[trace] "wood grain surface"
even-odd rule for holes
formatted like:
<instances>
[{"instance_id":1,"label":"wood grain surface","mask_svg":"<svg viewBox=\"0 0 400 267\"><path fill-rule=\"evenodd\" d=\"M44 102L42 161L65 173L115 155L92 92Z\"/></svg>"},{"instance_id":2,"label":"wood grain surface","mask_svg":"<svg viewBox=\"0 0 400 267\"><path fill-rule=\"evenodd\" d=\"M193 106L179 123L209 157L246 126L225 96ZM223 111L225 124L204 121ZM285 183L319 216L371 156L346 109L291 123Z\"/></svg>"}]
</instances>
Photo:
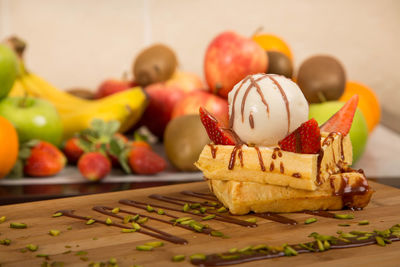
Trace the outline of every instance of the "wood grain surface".
<instances>
[{"instance_id":1,"label":"wood grain surface","mask_svg":"<svg viewBox=\"0 0 400 267\"><path fill-rule=\"evenodd\" d=\"M188 240L188 245L179 245L166 242L164 246L150 251L137 251L135 246L158 240L140 233L122 233L120 228L100 224L86 225L84 221L64 216L52 218L54 212L61 209L75 209L77 214L104 219L108 216L92 211L93 206L102 205L147 213L135 208L117 203L121 199L129 199L156 204L169 205L146 197L154 193L196 201L200 200L180 194L181 190L190 190L198 192L209 192L204 182L194 183L94 195L5 206L0 206L0 216L6 216L6 221L0 224L0 239L10 238L12 243L8 246L0 245L0 266L41 266L45 259L36 257L37 254L48 254L50 258L48 262L64 262L65 266L87 266L92 262L106 262L112 257L116 258L119 266L131 266L135 264L143 266L190 266L189 256L195 253L208 253L223 252L233 247L241 248L262 243L273 245L311 241L307 236L314 231L323 234L333 235L338 231L385 229L400 222L400 190L371 182L371 186L376 191L370 204L365 210L354 212L355 220L342 220L312 216L302 213L284 214L288 217L298 221L298 225L286 225L259 218L257 222L258 227L250 228L214 220L206 221L211 227L222 232L231 238L226 239L193 232L177 227L150 220L146 223ZM269 264L277 266L400 266L400 242L396 242L385 247L374 245L358 248L331 250L326 252L304 254L297 256L250 262L240 266L265 266ZM28 225L28 229L9 229L10 222L22 222ZM39 249L34 252L28 251L22 254L21 250L29 244L39 245ZM171 257L178 254L186 254L186 260L178 263L171 261ZM304 224L305 218L316 217L318 222L308 225ZM52 236L47 233L52 229L61 230L60 236ZM370 225L360 226L356 222L369 219ZM180 212L169 212L180 217L188 215ZM339 223L350 223L351 227L340 227ZM245 219L255 216L234 216L234 218ZM75 255L80 251L85 251L88 255ZM342 211L339 213L351 213L351 211ZM166 215L153 215L162 217Z\"/></svg>"}]
</instances>

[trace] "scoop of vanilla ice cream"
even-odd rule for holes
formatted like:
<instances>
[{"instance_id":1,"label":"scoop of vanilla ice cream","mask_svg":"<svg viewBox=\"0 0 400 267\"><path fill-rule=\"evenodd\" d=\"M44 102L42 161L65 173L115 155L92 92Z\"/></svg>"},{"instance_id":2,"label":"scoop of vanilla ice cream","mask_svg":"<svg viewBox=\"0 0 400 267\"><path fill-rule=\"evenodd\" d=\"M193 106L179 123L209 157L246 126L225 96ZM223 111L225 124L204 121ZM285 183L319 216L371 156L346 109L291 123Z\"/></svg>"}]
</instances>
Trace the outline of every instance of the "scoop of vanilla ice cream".
<instances>
[{"instance_id":1,"label":"scoop of vanilla ice cream","mask_svg":"<svg viewBox=\"0 0 400 267\"><path fill-rule=\"evenodd\" d=\"M271 146L275 145L287 135L298 127L304 122L308 120L308 104L300 88L291 80L283 76L271 74L257 74L250 75L235 85L228 95L230 122L230 126L233 130L243 142L260 146Z\"/></svg>"}]
</instances>

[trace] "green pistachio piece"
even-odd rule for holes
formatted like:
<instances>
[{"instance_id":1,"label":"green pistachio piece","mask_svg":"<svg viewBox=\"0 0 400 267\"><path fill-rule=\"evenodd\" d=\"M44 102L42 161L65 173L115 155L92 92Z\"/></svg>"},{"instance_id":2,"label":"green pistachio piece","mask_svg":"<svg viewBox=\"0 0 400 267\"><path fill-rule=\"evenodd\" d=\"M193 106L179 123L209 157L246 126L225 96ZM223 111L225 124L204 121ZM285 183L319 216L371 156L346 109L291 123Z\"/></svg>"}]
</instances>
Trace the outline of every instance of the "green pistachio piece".
<instances>
[{"instance_id":1,"label":"green pistachio piece","mask_svg":"<svg viewBox=\"0 0 400 267\"><path fill-rule=\"evenodd\" d=\"M196 254L194 254L190 256L190 260L204 260L206 259L206 255L198 253Z\"/></svg>"},{"instance_id":2,"label":"green pistachio piece","mask_svg":"<svg viewBox=\"0 0 400 267\"><path fill-rule=\"evenodd\" d=\"M349 224L338 224L338 226L345 227L347 227L351 225Z\"/></svg>"},{"instance_id":3,"label":"green pistachio piece","mask_svg":"<svg viewBox=\"0 0 400 267\"><path fill-rule=\"evenodd\" d=\"M139 214L136 214L136 215L132 217L133 222L134 221L137 221L139 218L140 217Z\"/></svg>"},{"instance_id":4,"label":"green pistachio piece","mask_svg":"<svg viewBox=\"0 0 400 267\"><path fill-rule=\"evenodd\" d=\"M136 232L136 229L125 229L125 228L120 231L123 233L129 233Z\"/></svg>"},{"instance_id":5,"label":"green pistachio piece","mask_svg":"<svg viewBox=\"0 0 400 267\"><path fill-rule=\"evenodd\" d=\"M231 248L230 250L229 248L229 253L234 253L238 252L238 249L236 248Z\"/></svg>"},{"instance_id":6,"label":"green pistachio piece","mask_svg":"<svg viewBox=\"0 0 400 267\"><path fill-rule=\"evenodd\" d=\"M190 212L194 214L199 214L202 213L198 210L191 210Z\"/></svg>"},{"instance_id":7,"label":"green pistachio piece","mask_svg":"<svg viewBox=\"0 0 400 267\"><path fill-rule=\"evenodd\" d=\"M135 230L140 230L141 228L141 227L138 223L134 222L133 221L132 225Z\"/></svg>"},{"instance_id":8,"label":"green pistachio piece","mask_svg":"<svg viewBox=\"0 0 400 267\"><path fill-rule=\"evenodd\" d=\"M334 214L334 218L339 219L354 219L354 214Z\"/></svg>"},{"instance_id":9,"label":"green pistachio piece","mask_svg":"<svg viewBox=\"0 0 400 267\"><path fill-rule=\"evenodd\" d=\"M316 250L314 248L303 243L300 243L299 246L310 251L314 252Z\"/></svg>"},{"instance_id":10,"label":"green pistachio piece","mask_svg":"<svg viewBox=\"0 0 400 267\"><path fill-rule=\"evenodd\" d=\"M251 250L255 250L268 249L268 246L265 244L262 244L258 245L252 246Z\"/></svg>"},{"instance_id":11,"label":"green pistachio piece","mask_svg":"<svg viewBox=\"0 0 400 267\"><path fill-rule=\"evenodd\" d=\"M321 240L317 239L317 242L318 250L322 252L323 250L324 252L325 248Z\"/></svg>"},{"instance_id":12,"label":"green pistachio piece","mask_svg":"<svg viewBox=\"0 0 400 267\"><path fill-rule=\"evenodd\" d=\"M227 209L224 207L222 207L218 209L217 210L218 213L222 213L227 212Z\"/></svg>"},{"instance_id":13,"label":"green pistachio piece","mask_svg":"<svg viewBox=\"0 0 400 267\"><path fill-rule=\"evenodd\" d=\"M354 238L358 236L350 233L343 233L339 236L342 238Z\"/></svg>"},{"instance_id":14,"label":"green pistachio piece","mask_svg":"<svg viewBox=\"0 0 400 267\"><path fill-rule=\"evenodd\" d=\"M190 208L189 204L185 203L182 209L183 209L184 212L186 212L190 210Z\"/></svg>"},{"instance_id":15,"label":"green pistachio piece","mask_svg":"<svg viewBox=\"0 0 400 267\"><path fill-rule=\"evenodd\" d=\"M11 223L10 224L10 228L19 229L23 229L27 228L27 224L23 223L17 223L13 222Z\"/></svg>"},{"instance_id":16,"label":"green pistachio piece","mask_svg":"<svg viewBox=\"0 0 400 267\"><path fill-rule=\"evenodd\" d=\"M142 217L138 219L137 222L137 223L142 224L146 223L148 221L148 217Z\"/></svg>"},{"instance_id":17,"label":"green pistachio piece","mask_svg":"<svg viewBox=\"0 0 400 267\"><path fill-rule=\"evenodd\" d=\"M55 229L51 230L50 229L49 234L52 236L56 236L60 235L61 232L58 230L53 230Z\"/></svg>"},{"instance_id":18,"label":"green pistachio piece","mask_svg":"<svg viewBox=\"0 0 400 267\"><path fill-rule=\"evenodd\" d=\"M117 264L117 262L116 258L110 258L108 262L110 263L108 264L115 265Z\"/></svg>"},{"instance_id":19,"label":"green pistachio piece","mask_svg":"<svg viewBox=\"0 0 400 267\"><path fill-rule=\"evenodd\" d=\"M375 236L376 241L379 246L386 246L386 244L384 240L381 236Z\"/></svg>"},{"instance_id":20,"label":"green pistachio piece","mask_svg":"<svg viewBox=\"0 0 400 267\"><path fill-rule=\"evenodd\" d=\"M220 254L222 255L219 255L221 259L227 260L231 260L238 259L240 258L240 254L233 254L229 255L228 253L228 255L224 254Z\"/></svg>"},{"instance_id":21,"label":"green pistachio piece","mask_svg":"<svg viewBox=\"0 0 400 267\"><path fill-rule=\"evenodd\" d=\"M257 218L249 218L245 220L246 222L255 223L257 222Z\"/></svg>"},{"instance_id":22,"label":"green pistachio piece","mask_svg":"<svg viewBox=\"0 0 400 267\"><path fill-rule=\"evenodd\" d=\"M189 217L183 217L176 219L175 222L180 223L184 221L190 220L193 218Z\"/></svg>"},{"instance_id":23,"label":"green pistachio piece","mask_svg":"<svg viewBox=\"0 0 400 267\"><path fill-rule=\"evenodd\" d=\"M26 247L27 249L33 252L38 250L39 246L37 245L32 244L28 244Z\"/></svg>"},{"instance_id":24,"label":"green pistachio piece","mask_svg":"<svg viewBox=\"0 0 400 267\"><path fill-rule=\"evenodd\" d=\"M111 225L113 223L111 219L111 218L108 217L105 222L106 222L107 225Z\"/></svg>"},{"instance_id":25,"label":"green pistachio piece","mask_svg":"<svg viewBox=\"0 0 400 267\"><path fill-rule=\"evenodd\" d=\"M284 248L284 252L285 256L297 256L298 254L298 252L294 249L291 247L287 245Z\"/></svg>"},{"instance_id":26,"label":"green pistachio piece","mask_svg":"<svg viewBox=\"0 0 400 267\"><path fill-rule=\"evenodd\" d=\"M369 221L367 220L363 220L359 222L358 225L369 225Z\"/></svg>"},{"instance_id":27,"label":"green pistachio piece","mask_svg":"<svg viewBox=\"0 0 400 267\"><path fill-rule=\"evenodd\" d=\"M201 213L205 213L207 210L207 208L206 207L202 207L199 209Z\"/></svg>"},{"instance_id":28,"label":"green pistachio piece","mask_svg":"<svg viewBox=\"0 0 400 267\"><path fill-rule=\"evenodd\" d=\"M317 222L317 219L315 218L307 218L309 219L305 220L304 224L305 222L305 224L309 224Z\"/></svg>"},{"instance_id":29,"label":"green pistachio piece","mask_svg":"<svg viewBox=\"0 0 400 267\"><path fill-rule=\"evenodd\" d=\"M159 241L155 241L153 242L149 242L144 244L144 245L153 247L154 248L160 247L165 245L164 244L164 243Z\"/></svg>"},{"instance_id":30,"label":"green pistachio piece","mask_svg":"<svg viewBox=\"0 0 400 267\"><path fill-rule=\"evenodd\" d=\"M67 227L67 230L72 230L72 226L68 226L70 227Z\"/></svg>"},{"instance_id":31,"label":"green pistachio piece","mask_svg":"<svg viewBox=\"0 0 400 267\"><path fill-rule=\"evenodd\" d=\"M222 232L218 231L211 231L211 236L218 237L223 237L224 235Z\"/></svg>"},{"instance_id":32,"label":"green pistachio piece","mask_svg":"<svg viewBox=\"0 0 400 267\"><path fill-rule=\"evenodd\" d=\"M190 208L193 209L199 208L202 206L198 203L192 203L191 205L190 203Z\"/></svg>"},{"instance_id":33,"label":"green pistachio piece","mask_svg":"<svg viewBox=\"0 0 400 267\"><path fill-rule=\"evenodd\" d=\"M111 210L113 211L110 211L114 214L116 214L120 212L120 208L117 207Z\"/></svg>"},{"instance_id":34,"label":"green pistachio piece","mask_svg":"<svg viewBox=\"0 0 400 267\"><path fill-rule=\"evenodd\" d=\"M132 219L134 217L132 215L128 215L124 217L123 222L125 224L129 223Z\"/></svg>"},{"instance_id":35,"label":"green pistachio piece","mask_svg":"<svg viewBox=\"0 0 400 267\"><path fill-rule=\"evenodd\" d=\"M202 217L202 220L210 220L215 218L217 216L215 214L212 214Z\"/></svg>"},{"instance_id":36,"label":"green pistachio piece","mask_svg":"<svg viewBox=\"0 0 400 267\"><path fill-rule=\"evenodd\" d=\"M185 255L179 254L181 255L176 255L172 257L172 261L175 262L180 262L184 260L185 259Z\"/></svg>"},{"instance_id":37,"label":"green pistachio piece","mask_svg":"<svg viewBox=\"0 0 400 267\"><path fill-rule=\"evenodd\" d=\"M140 245L136 247L136 250L141 251L149 251L153 250L153 247L152 246L144 245Z\"/></svg>"},{"instance_id":38,"label":"green pistachio piece","mask_svg":"<svg viewBox=\"0 0 400 267\"><path fill-rule=\"evenodd\" d=\"M58 217L63 216L63 213L59 212L55 213L51 216L54 217Z\"/></svg>"},{"instance_id":39,"label":"green pistachio piece","mask_svg":"<svg viewBox=\"0 0 400 267\"><path fill-rule=\"evenodd\" d=\"M180 222L181 225L189 225L194 222L196 221L192 219L190 220L188 220Z\"/></svg>"},{"instance_id":40,"label":"green pistachio piece","mask_svg":"<svg viewBox=\"0 0 400 267\"><path fill-rule=\"evenodd\" d=\"M88 252L84 251L79 251L74 254L78 256L83 256L88 254Z\"/></svg>"},{"instance_id":41,"label":"green pistachio piece","mask_svg":"<svg viewBox=\"0 0 400 267\"><path fill-rule=\"evenodd\" d=\"M331 245L328 240L325 240L323 244L325 249L328 250L331 248Z\"/></svg>"},{"instance_id":42,"label":"green pistachio piece","mask_svg":"<svg viewBox=\"0 0 400 267\"><path fill-rule=\"evenodd\" d=\"M147 204L146 209L148 212L153 212L154 210L154 208L152 206L148 205Z\"/></svg>"},{"instance_id":43,"label":"green pistachio piece","mask_svg":"<svg viewBox=\"0 0 400 267\"><path fill-rule=\"evenodd\" d=\"M370 238L367 236L360 236L362 237L358 237L357 240L366 240Z\"/></svg>"},{"instance_id":44,"label":"green pistachio piece","mask_svg":"<svg viewBox=\"0 0 400 267\"><path fill-rule=\"evenodd\" d=\"M6 218L6 216L1 216L0 219L0 223L1 223L5 222Z\"/></svg>"},{"instance_id":45,"label":"green pistachio piece","mask_svg":"<svg viewBox=\"0 0 400 267\"><path fill-rule=\"evenodd\" d=\"M96 220L94 219L89 219L86 223L86 225L90 225L96 222Z\"/></svg>"},{"instance_id":46,"label":"green pistachio piece","mask_svg":"<svg viewBox=\"0 0 400 267\"><path fill-rule=\"evenodd\" d=\"M245 247L239 250L238 252L242 253L248 251L252 249L252 246L249 246Z\"/></svg>"},{"instance_id":47,"label":"green pistachio piece","mask_svg":"<svg viewBox=\"0 0 400 267\"><path fill-rule=\"evenodd\" d=\"M9 239L2 239L4 240L0 240L0 244L2 245L6 245L7 246L11 244L11 240Z\"/></svg>"},{"instance_id":48,"label":"green pistachio piece","mask_svg":"<svg viewBox=\"0 0 400 267\"><path fill-rule=\"evenodd\" d=\"M158 209L157 212L157 214L162 215L166 214L164 213L166 212L162 209Z\"/></svg>"}]
</instances>

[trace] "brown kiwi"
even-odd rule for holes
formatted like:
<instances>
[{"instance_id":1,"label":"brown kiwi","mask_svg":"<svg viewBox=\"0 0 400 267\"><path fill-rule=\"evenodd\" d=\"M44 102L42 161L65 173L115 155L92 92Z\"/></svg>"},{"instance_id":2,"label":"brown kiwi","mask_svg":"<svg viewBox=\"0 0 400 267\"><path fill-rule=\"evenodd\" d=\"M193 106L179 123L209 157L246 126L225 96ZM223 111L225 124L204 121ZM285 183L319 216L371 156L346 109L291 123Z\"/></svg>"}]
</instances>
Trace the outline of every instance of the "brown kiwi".
<instances>
[{"instance_id":1,"label":"brown kiwi","mask_svg":"<svg viewBox=\"0 0 400 267\"><path fill-rule=\"evenodd\" d=\"M280 52L274 51L267 51L268 59L269 64L267 73L282 75L288 78L292 78L293 72L293 65L291 60L284 54Z\"/></svg>"},{"instance_id":2,"label":"brown kiwi","mask_svg":"<svg viewBox=\"0 0 400 267\"><path fill-rule=\"evenodd\" d=\"M137 57L133 65L133 72L135 79L138 84L142 86L146 86L152 83L166 81L172 76L176 69L177 65L177 59L173 50L170 48L162 44L157 44L147 48L140 53Z\"/></svg>"},{"instance_id":3,"label":"brown kiwi","mask_svg":"<svg viewBox=\"0 0 400 267\"><path fill-rule=\"evenodd\" d=\"M303 62L299 69L297 77L297 82L302 91L309 103L318 103L326 101L335 100L339 99L344 92L346 81L345 71L340 62L336 59L330 56L320 55L311 57Z\"/></svg>"},{"instance_id":4,"label":"brown kiwi","mask_svg":"<svg viewBox=\"0 0 400 267\"><path fill-rule=\"evenodd\" d=\"M193 165L197 160L202 150L206 144L210 143L208 136L201 122L199 115L195 114L190 115L186 115L178 117L170 121L166 128L164 135L164 145L167 157L174 167L182 171L197 171L198 169Z\"/></svg>"}]
</instances>

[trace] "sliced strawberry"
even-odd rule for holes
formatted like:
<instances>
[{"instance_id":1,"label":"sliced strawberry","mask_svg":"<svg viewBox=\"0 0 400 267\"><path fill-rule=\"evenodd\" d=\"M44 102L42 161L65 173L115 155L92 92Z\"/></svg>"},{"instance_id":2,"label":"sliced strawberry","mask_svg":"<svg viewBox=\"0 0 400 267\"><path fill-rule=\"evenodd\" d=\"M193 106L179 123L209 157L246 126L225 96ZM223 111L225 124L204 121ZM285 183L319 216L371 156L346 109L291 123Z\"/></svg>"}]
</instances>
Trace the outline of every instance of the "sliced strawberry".
<instances>
[{"instance_id":1,"label":"sliced strawberry","mask_svg":"<svg viewBox=\"0 0 400 267\"><path fill-rule=\"evenodd\" d=\"M357 107L359 99L358 95L355 95L349 99L341 109L337 112L327 121L321 126L321 131L330 132L338 132L344 135L348 134L352 125L353 120Z\"/></svg>"},{"instance_id":2,"label":"sliced strawberry","mask_svg":"<svg viewBox=\"0 0 400 267\"><path fill-rule=\"evenodd\" d=\"M200 118L203 125L204 126L209 137L216 145L234 145L235 143L233 137L225 130L220 126L222 126L220 122L204 108L200 107L199 111L200 115Z\"/></svg>"},{"instance_id":3,"label":"sliced strawberry","mask_svg":"<svg viewBox=\"0 0 400 267\"><path fill-rule=\"evenodd\" d=\"M321 138L320 131L318 124L316 120L312 118L306 122L300 125L296 130L279 142L279 146L280 146L282 150L292 152L306 154L315 154L319 152L321 148L320 139Z\"/></svg>"}]
</instances>

